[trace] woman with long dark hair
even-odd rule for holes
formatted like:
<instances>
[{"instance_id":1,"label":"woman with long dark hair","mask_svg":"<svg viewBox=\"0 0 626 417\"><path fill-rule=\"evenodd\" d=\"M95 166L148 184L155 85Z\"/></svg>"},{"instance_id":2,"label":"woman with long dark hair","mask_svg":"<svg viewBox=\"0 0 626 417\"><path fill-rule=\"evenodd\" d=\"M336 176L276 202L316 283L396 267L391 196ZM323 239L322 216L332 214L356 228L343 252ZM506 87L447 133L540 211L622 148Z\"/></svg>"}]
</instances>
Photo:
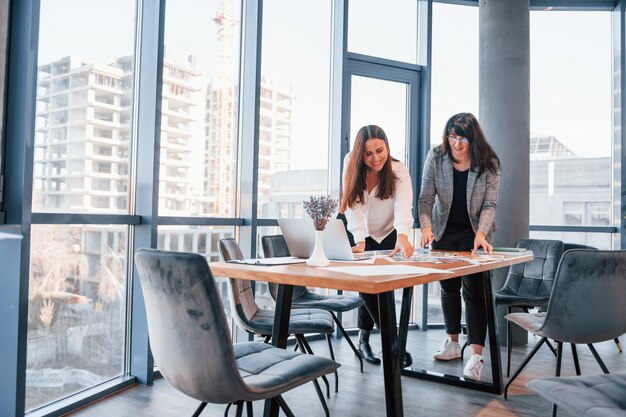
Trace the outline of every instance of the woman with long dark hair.
<instances>
[{"instance_id":1,"label":"woman with long dark hair","mask_svg":"<svg viewBox=\"0 0 626 417\"><path fill-rule=\"evenodd\" d=\"M391 156L388 139L383 129L374 125L361 127L356 136L353 149L344 159L343 191L339 212L346 215L348 231L352 233L355 244L352 252L362 252L368 250L392 250L392 255L401 252L407 257L411 256L414 250L413 246L408 240L408 234L413 225L414 220L412 215L413 195L410 175L406 166ZM379 326L378 300L376 295L361 293L364 303L358 310L359 350L364 359L370 363L379 364L381 360L372 351L369 342L370 332L375 324ZM405 367L411 364L410 355L406 354L403 363Z\"/></svg>"},{"instance_id":2,"label":"woman with long dark hair","mask_svg":"<svg viewBox=\"0 0 626 417\"><path fill-rule=\"evenodd\" d=\"M470 113L460 113L451 117L445 126L441 145L430 150L425 163L421 191L418 201L420 227L422 233L421 246L425 247L431 244L434 249L476 252L481 247L488 253L492 252L492 241L496 226L495 218L500 174L500 160L487 141L477 119ZM451 360L461 358L461 348L458 341L461 330L461 287L466 307L466 319L471 356L464 368L463 376L479 381L483 363L482 352L485 342L487 326L483 279L480 273L467 276L440 281L442 307L447 336L440 348L433 356L438 360Z\"/></svg>"}]
</instances>

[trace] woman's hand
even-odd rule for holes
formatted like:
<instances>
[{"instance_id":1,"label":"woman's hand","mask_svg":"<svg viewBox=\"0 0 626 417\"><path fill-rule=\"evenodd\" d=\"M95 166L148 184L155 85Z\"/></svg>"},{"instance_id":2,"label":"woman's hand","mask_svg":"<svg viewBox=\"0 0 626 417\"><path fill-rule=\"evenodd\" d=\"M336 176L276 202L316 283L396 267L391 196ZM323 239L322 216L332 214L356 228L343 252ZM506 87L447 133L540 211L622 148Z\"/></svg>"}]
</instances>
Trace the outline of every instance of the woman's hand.
<instances>
[{"instance_id":1,"label":"woman's hand","mask_svg":"<svg viewBox=\"0 0 626 417\"><path fill-rule=\"evenodd\" d=\"M428 246L432 243L434 239L434 235L432 229L433 228L422 228L421 231L422 234L420 246L422 248L424 248Z\"/></svg>"},{"instance_id":2,"label":"woman's hand","mask_svg":"<svg viewBox=\"0 0 626 417\"><path fill-rule=\"evenodd\" d=\"M359 253L364 252L365 248L365 241L361 241L361 242L356 243L356 245L352 247L352 252L355 253Z\"/></svg>"},{"instance_id":3,"label":"woman's hand","mask_svg":"<svg viewBox=\"0 0 626 417\"><path fill-rule=\"evenodd\" d=\"M414 251L414 247L408 240L408 236L404 234L398 234L394 250L392 252L389 256L392 256L396 254L401 251L404 255L407 258L411 257Z\"/></svg>"},{"instance_id":4,"label":"woman's hand","mask_svg":"<svg viewBox=\"0 0 626 417\"><path fill-rule=\"evenodd\" d=\"M492 245L487 242L485 235L483 232L477 232L477 233L474 240L474 246L471 254L475 254L477 250L481 247L483 248L486 253L492 254L493 249Z\"/></svg>"}]
</instances>

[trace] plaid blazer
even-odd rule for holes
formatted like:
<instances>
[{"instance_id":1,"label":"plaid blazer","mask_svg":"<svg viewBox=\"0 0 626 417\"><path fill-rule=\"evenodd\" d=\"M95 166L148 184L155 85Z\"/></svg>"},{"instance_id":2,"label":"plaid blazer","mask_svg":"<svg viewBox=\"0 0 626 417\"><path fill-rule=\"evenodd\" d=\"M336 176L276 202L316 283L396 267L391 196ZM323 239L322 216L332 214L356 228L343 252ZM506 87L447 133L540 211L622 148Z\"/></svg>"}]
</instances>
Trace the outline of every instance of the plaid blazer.
<instances>
[{"instance_id":1,"label":"plaid blazer","mask_svg":"<svg viewBox=\"0 0 626 417\"><path fill-rule=\"evenodd\" d=\"M441 153L441 145L429 150L425 163L421 189L418 202L420 228L432 227L435 240L440 240L444 232L448 220L453 198L453 165L451 160L448 156ZM477 171L469 170L467 184L467 208L470 220L474 233L483 232L489 242L493 242L493 235L497 228L495 219L500 175L487 170L480 177Z\"/></svg>"}]
</instances>

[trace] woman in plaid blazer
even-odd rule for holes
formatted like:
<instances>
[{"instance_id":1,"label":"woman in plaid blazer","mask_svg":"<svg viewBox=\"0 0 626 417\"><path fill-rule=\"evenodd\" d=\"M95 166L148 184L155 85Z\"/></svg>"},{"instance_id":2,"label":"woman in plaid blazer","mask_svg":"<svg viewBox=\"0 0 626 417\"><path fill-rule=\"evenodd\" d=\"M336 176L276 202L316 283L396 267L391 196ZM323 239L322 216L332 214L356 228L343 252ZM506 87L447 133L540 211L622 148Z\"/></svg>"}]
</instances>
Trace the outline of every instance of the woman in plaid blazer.
<instances>
[{"instance_id":1,"label":"woman in plaid blazer","mask_svg":"<svg viewBox=\"0 0 626 417\"><path fill-rule=\"evenodd\" d=\"M500 161L492 147L488 144L477 119L470 113L461 113L451 117L445 125L442 144L430 150L425 163L420 195L418 200L419 218L422 233L421 246L426 247L431 244L434 249L445 250L475 251L481 247L491 254L493 234L496 229L495 215L497 203L500 172ZM463 371L465 377L479 380L483 362L482 353L487 330L483 280L480 273L441 281L441 299L447 337L438 351L434 354L434 358L440 360L450 360L461 358L461 350L458 339L461 328L461 287L466 305L466 321L468 328L468 341L472 354Z\"/></svg>"}]
</instances>

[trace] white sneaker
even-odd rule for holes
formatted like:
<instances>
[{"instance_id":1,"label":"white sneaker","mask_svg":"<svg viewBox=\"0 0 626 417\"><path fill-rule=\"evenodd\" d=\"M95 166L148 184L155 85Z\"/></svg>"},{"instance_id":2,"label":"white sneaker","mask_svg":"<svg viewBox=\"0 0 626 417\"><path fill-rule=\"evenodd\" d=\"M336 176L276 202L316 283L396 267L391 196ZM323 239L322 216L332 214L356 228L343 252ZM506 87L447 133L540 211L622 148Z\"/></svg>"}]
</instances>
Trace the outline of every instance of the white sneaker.
<instances>
[{"instance_id":1,"label":"white sneaker","mask_svg":"<svg viewBox=\"0 0 626 417\"><path fill-rule=\"evenodd\" d=\"M483 365L483 357L477 354L473 354L469 359L466 364L463 371L463 376L467 378L475 380L480 381L481 373Z\"/></svg>"},{"instance_id":2,"label":"white sneaker","mask_svg":"<svg viewBox=\"0 0 626 417\"><path fill-rule=\"evenodd\" d=\"M461 358L461 347L458 342L452 341L450 337L447 337L437 352L432 356L438 360L450 360L454 359Z\"/></svg>"}]
</instances>

